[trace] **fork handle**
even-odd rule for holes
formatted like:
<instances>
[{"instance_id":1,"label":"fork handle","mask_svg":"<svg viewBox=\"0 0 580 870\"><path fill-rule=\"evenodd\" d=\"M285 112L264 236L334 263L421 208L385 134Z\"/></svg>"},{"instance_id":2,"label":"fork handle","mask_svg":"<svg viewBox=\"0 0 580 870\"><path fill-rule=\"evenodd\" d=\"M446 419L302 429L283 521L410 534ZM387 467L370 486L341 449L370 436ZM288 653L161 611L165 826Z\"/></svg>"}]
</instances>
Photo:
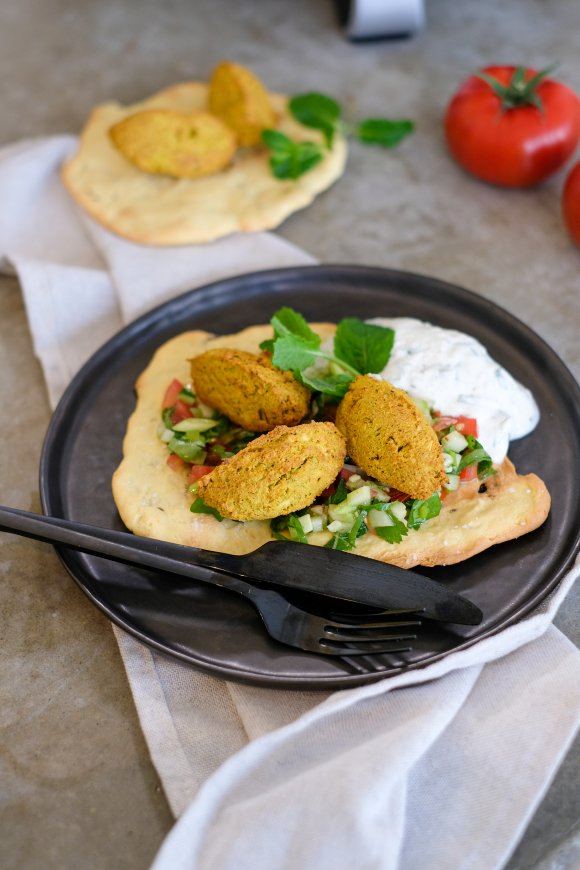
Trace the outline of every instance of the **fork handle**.
<instances>
[{"instance_id":1,"label":"fork handle","mask_svg":"<svg viewBox=\"0 0 580 870\"><path fill-rule=\"evenodd\" d=\"M0 530L51 544L60 544L76 550L131 565L178 575L233 591L253 600L257 591L255 587L241 578L226 573L227 559L223 559L223 567L220 571L209 565L205 566L191 561L193 554L198 558L199 550L145 538L124 532L99 528L89 525L11 508L0 506ZM208 556L227 556L223 554L208 553ZM164 553L163 548L171 550L171 556ZM236 560L232 557L232 568Z\"/></svg>"}]
</instances>

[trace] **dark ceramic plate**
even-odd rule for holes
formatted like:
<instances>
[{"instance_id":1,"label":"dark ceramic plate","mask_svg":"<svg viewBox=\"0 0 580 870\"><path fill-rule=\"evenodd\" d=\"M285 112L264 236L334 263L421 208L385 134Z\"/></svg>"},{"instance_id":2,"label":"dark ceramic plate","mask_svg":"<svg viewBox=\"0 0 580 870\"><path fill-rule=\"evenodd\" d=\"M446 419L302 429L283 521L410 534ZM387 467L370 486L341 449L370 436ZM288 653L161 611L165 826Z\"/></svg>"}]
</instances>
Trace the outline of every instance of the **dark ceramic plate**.
<instances>
[{"instance_id":1,"label":"dark ceramic plate","mask_svg":"<svg viewBox=\"0 0 580 870\"><path fill-rule=\"evenodd\" d=\"M571 375L553 351L526 326L492 303L460 288L427 277L381 269L333 266L277 270L236 277L186 294L150 312L116 335L87 362L68 388L53 417L45 441L40 470L41 501L47 514L116 529L123 528L111 496L110 478L119 462L126 423L134 405L133 384L157 347L175 334L195 328L226 334L255 323L265 323L280 305L290 304L312 320L337 320L344 316L412 316L469 333L480 340L496 360L533 391L541 410L541 423L531 435L512 444L510 455L520 472L536 471L546 482L556 507L542 528L515 541L499 545L457 566L424 570L425 574L445 583L477 604L485 615L481 626L450 631L429 628L411 653L363 659L356 664L292 650L269 639L251 605L234 594L131 568L62 548L58 551L67 569L88 596L113 622L153 647L222 677L280 687L333 688L357 685L408 667L421 667L519 619L555 587L570 564L578 546L580 457L580 390Z\"/></svg>"}]
</instances>

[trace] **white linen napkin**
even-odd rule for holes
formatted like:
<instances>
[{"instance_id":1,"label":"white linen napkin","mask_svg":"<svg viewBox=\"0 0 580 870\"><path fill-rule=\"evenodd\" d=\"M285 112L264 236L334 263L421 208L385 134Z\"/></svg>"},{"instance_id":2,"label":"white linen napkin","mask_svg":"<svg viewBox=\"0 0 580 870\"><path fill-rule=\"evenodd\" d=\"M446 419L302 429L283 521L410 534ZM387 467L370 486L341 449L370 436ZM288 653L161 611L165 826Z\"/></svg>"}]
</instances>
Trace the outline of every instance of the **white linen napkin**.
<instances>
[{"instance_id":1,"label":"white linen napkin","mask_svg":"<svg viewBox=\"0 0 580 870\"><path fill-rule=\"evenodd\" d=\"M579 571L578 565L532 615L496 636L433 665L362 688L334 694L276 691L223 682L156 653L115 628L115 632L147 743L175 816L182 816L160 850L156 869L200 868L342 868L496 868L506 862L546 790L580 721L580 652L550 623ZM35 350L42 363L53 406L79 365L111 334L138 314L190 287L250 270L314 262L308 255L273 234L233 236L208 246L161 249L136 246L105 231L76 210L59 182L58 167L76 143L74 137L62 136L16 144L0 151L0 256L3 267L16 269L22 287Z\"/></svg>"}]
</instances>

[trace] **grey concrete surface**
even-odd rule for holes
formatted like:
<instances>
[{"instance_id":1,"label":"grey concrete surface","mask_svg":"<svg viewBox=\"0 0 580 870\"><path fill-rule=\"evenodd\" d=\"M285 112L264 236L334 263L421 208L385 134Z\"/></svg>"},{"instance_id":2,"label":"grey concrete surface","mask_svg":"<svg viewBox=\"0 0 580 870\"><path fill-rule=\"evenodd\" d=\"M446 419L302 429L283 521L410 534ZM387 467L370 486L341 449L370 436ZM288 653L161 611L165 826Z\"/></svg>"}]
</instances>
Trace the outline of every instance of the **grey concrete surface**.
<instances>
[{"instance_id":1,"label":"grey concrete surface","mask_svg":"<svg viewBox=\"0 0 580 870\"><path fill-rule=\"evenodd\" d=\"M562 172L536 191L510 192L490 188L467 177L448 160L442 139L441 114L453 87L472 69L492 61L521 61L539 66L558 60L560 76L580 91L580 6L568 0L428 0L428 31L410 42L349 45L339 34L329 0L229 0L82 0L9 0L0 6L1 142L79 128L93 104L106 99L134 100L176 80L205 76L218 59L229 56L253 67L273 89L292 92L315 88L340 96L349 114L408 116L417 120L417 132L398 152L388 153L359 146L352 149L346 177L307 211L293 216L279 231L324 261L368 263L410 269L458 282L504 305L539 332L578 374L580 370L579 321L580 253L569 245L558 214ZM0 562L3 651L0 681L0 865L4 868L142 868L148 866L172 820L145 747L113 636L106 622L80 594L48 547L0 536ZM40 368L35 361L17 282L4 277L0 282L0 394L5 412L0 419L0 499L14 506L37 509L37 462L49 414ZM509 864L512 870L578 867L578 754L569 754ZM578 593L569 597L557 619L559 627L578 641Z\"/></svg>"}]
</instances>

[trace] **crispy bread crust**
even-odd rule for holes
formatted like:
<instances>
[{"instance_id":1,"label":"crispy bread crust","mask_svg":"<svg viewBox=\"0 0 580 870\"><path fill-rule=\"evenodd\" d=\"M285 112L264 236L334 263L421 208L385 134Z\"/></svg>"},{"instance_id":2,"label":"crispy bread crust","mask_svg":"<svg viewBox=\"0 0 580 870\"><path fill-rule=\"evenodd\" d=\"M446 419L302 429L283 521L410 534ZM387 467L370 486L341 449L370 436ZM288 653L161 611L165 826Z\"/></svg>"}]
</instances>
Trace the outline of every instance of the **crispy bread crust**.
<instances>
[{"instance_id":1,"label":"crispy bread crust","mask_svg":"<svg viewBox=\"0 0 580 870\"><path fill-rule=\"evenodd\" d=\"M239 523L227 520L220 523L211 516L190 513L191 495L187 492L185 475L170 469L166 464L167 449L157 436L161 403L167 385L175 376L186 382L189 376L189 358L216 347L231 347L257 354L260 342L272 336L270 326L255 326L232 336L215 337L205 332L190 332L177 336L159 348L137 382L138 404L129 421L123 447L124 457L113 478L113 494L124 524L137 534L204 548L233 553L249 552L271 538L268 520ZM371 533L358 540L357 554L405 567L443 565L460 562L493 545L519 537L537 528L546 520L550 507L550 497L544 483L534 474L519 476L507 458L497 473L486 482L487 491L479 494L477 481L447 496L440 515L416 531L411 531L400 544L388 544ZM329 324L317 324L314 329L324 338L332 336L335 327Z\"/></svg>"}]
</instances>

